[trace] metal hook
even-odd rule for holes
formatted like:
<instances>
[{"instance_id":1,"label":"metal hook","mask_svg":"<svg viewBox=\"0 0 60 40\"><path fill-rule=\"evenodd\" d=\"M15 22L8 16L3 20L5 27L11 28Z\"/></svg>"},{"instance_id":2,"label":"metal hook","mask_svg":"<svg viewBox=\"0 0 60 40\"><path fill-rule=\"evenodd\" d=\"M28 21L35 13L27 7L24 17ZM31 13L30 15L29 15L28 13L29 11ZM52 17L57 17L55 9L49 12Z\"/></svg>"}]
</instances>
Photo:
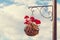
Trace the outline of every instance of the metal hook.
<instances>
[{"instance_id":1,"label":"metal hook","mask_svg":"<svg viewBox=\"0 0 60 40\"><path fill-rule=\"evenodd\" d=\"M33 12L34 14L34 12L33 8L30 8L31 12L32 12L31 16L34 16Z\"/></svg>"},{"instance_id":2,"label":"metal hook","mask_svg":"<svg viewBox=\"0 0 60 40\"><path fill-rule=\"evenodd\" d=\"M53 7L52 5L47 5L47 6L30 6L30 7L28 7L30 9L31 7L32 17L34 14L33 13L34 11L33 8L37 8L41 16L47 19L49 19L52 18L51 20L53 20L53 12L51 16L48 15L50 17L45 16L42 14L42 11L41 11L43 8L46 8L46 7ZM39 8L41 8L41 10ZM50 14L50 12L48 12ZM52 17L51 17L52 16Z\"/></svg>"}]
</instances>

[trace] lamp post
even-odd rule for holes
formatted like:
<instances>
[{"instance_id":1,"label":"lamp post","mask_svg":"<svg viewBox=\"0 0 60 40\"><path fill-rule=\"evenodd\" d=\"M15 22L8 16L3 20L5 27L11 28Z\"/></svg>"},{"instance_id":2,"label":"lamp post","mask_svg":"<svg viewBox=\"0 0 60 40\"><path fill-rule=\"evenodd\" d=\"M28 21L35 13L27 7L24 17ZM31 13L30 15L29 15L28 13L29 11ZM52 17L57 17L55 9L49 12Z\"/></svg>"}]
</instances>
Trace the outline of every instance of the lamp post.
<instances>
[{"instance_id":1,"label":"lamp post","mask_svg":"<svg viewBox=\"0 0 60 40\"><path fill-rule=\"evenodd\" d=\"M53 12L54 10L53 15L53 40L57 40L57 0L53 0Z\"/></svg>"}]
</instances>

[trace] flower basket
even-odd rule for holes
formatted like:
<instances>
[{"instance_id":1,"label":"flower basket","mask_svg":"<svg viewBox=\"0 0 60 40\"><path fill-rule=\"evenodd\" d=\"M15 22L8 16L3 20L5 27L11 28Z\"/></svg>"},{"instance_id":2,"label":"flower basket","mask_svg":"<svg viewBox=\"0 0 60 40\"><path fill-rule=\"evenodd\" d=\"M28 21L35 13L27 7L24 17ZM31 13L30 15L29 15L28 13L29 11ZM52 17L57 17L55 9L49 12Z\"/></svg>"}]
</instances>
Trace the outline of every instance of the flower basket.
<instances>
[{"instance_id":1,"label":"flower basket","mask_svg":"<svg viewBox=\"0 0 60 40\"><path fill-rule=\"evenodd\" d=\"M27 24L24 30L27 35L30 36L34 36L38 34L39 33L39 29L37 25L33 23L32 23L28 25Z\"/></svg>"},{"instance_id":2,"label":"flower basket","mask_svg":"<svg viewBox=\"0 0 60 40\"><path fill-rule=\"evenodd\" d=\"M30 36L34 36L38 34L39 32L39 30L38 25L41 24L41 21L37 19L32 16L28 17L30 16L26 16L24 17L25 21L24 23L26 26L24 30L26 35Z\"/></svg>"}]
</instances>

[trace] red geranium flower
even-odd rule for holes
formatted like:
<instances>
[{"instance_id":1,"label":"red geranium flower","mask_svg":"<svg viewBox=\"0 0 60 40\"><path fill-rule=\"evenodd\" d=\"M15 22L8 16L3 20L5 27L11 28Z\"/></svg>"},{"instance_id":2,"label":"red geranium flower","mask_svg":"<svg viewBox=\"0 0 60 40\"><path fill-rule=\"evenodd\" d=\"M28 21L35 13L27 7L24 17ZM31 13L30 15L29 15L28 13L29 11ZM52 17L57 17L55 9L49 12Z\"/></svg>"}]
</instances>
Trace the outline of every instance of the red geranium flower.
<instances>
[{"instance_id":1,"label":"red geranium flower","mask_svg":"<svg viewBox=\"0 0 60 40\"><path fill-rule=\"evenodd\" d=\"M29 20L28 18L30 17L26 15L24 18L25 19L26 19L24 23L25 24L30 24L31 22L35 22L37 24L41 24L41 21L37 19L35 19L32 15Z\"/></svg>"},{"instance_id":2,"label":"red geranium flower","mask_svg":"<svg viewBox=\"0 0 60 40\"><path fill-rule=\"evenodd\" d=\"M29 20L25 20L24 24L29 24L30 23Z\"/></svg>"},{"instance_id":3,"label":"red geranium flower","mask_svg":"<svg viewBox=\"0 0 60 40\"><path fill-rule=\"evenodd\" d=\"M33 16L32 15L30 18L30 19L33 23L35 18Z\"/></svg>"},{"instance_id":4,"label":"red geranium flower","mask_svg":"<svg viewBox=\"0 0 60 40\"><path fill-rule=\"evenodd\" d=\"M24 18L25 19L30 17L26 15Z\"/></svg>"},{"instance_id":5,"label":"red geranium flower","mask_svg":"<svg viewBox=\"0 0 60 40\"><path fill-rule=\"evenodd\" d=\"M29 21L27 19L25 23L24 21L24 24L29 24Z\"/></svg>"},{"instance_id":6,"label":"red geranium flower","mask_svg":"<svg viewBox=\"0 0 60 40\"><path fill-rule=\"evenodd\" d=\"M41 24L41 21L37 19L35 19L35 23L37 24Z\"/></svg>"},{"instance_id":7,"label":"red geranium flower","mask_svg":"<svg viewBox=\"0 0 60 40\"><path fill-rule=\"evenodd\" d=\"M28 22L24 22L24 24L28 24Z\"/></svg>"}]
</instances>

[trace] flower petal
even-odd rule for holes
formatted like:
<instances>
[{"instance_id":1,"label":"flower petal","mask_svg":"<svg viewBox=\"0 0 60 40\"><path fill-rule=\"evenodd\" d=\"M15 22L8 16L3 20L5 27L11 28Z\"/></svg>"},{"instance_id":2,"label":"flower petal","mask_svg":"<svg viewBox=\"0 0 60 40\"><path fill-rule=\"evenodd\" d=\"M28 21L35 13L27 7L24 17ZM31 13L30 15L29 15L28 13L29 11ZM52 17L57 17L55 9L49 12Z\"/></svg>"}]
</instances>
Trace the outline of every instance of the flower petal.
<instances>
[{"instance_id":1,"label":"flower petal","mask_svg":"<svg viewBox=\"0 0 60 40\"><path fill-rule=\"evenodd\" d=\"M28 24L28 22L24 22L24 24Z\"/></svg>"},{"instance_id":2,"label":"flower petal","mask_svg":"<svg viewBox=\"0 0 60 40\"><path fill-rule=\"evenodd\" d=\"M25 19L30 17L26 15L24 18Z\"/></svg>"},{"instance_id":3,"label":"flower petal","mask_svg":"<svg viewBox=\"0 0 60 40\"><path fill-rule=\"evenodd\" d=\"M35 19L35 23L37 24L41 24L41 21L37 19Z\"/></svg>"},{"instance_id":4,"label":"flower petal","mask_svg":"<svg viewBox=\"0 0 60 40\"><path fill-rule=\"evenodd\" d=\"M35 18L33 16L32 15L30 18L30 19L33 23Z\"/></svg>"}]
</instances>

